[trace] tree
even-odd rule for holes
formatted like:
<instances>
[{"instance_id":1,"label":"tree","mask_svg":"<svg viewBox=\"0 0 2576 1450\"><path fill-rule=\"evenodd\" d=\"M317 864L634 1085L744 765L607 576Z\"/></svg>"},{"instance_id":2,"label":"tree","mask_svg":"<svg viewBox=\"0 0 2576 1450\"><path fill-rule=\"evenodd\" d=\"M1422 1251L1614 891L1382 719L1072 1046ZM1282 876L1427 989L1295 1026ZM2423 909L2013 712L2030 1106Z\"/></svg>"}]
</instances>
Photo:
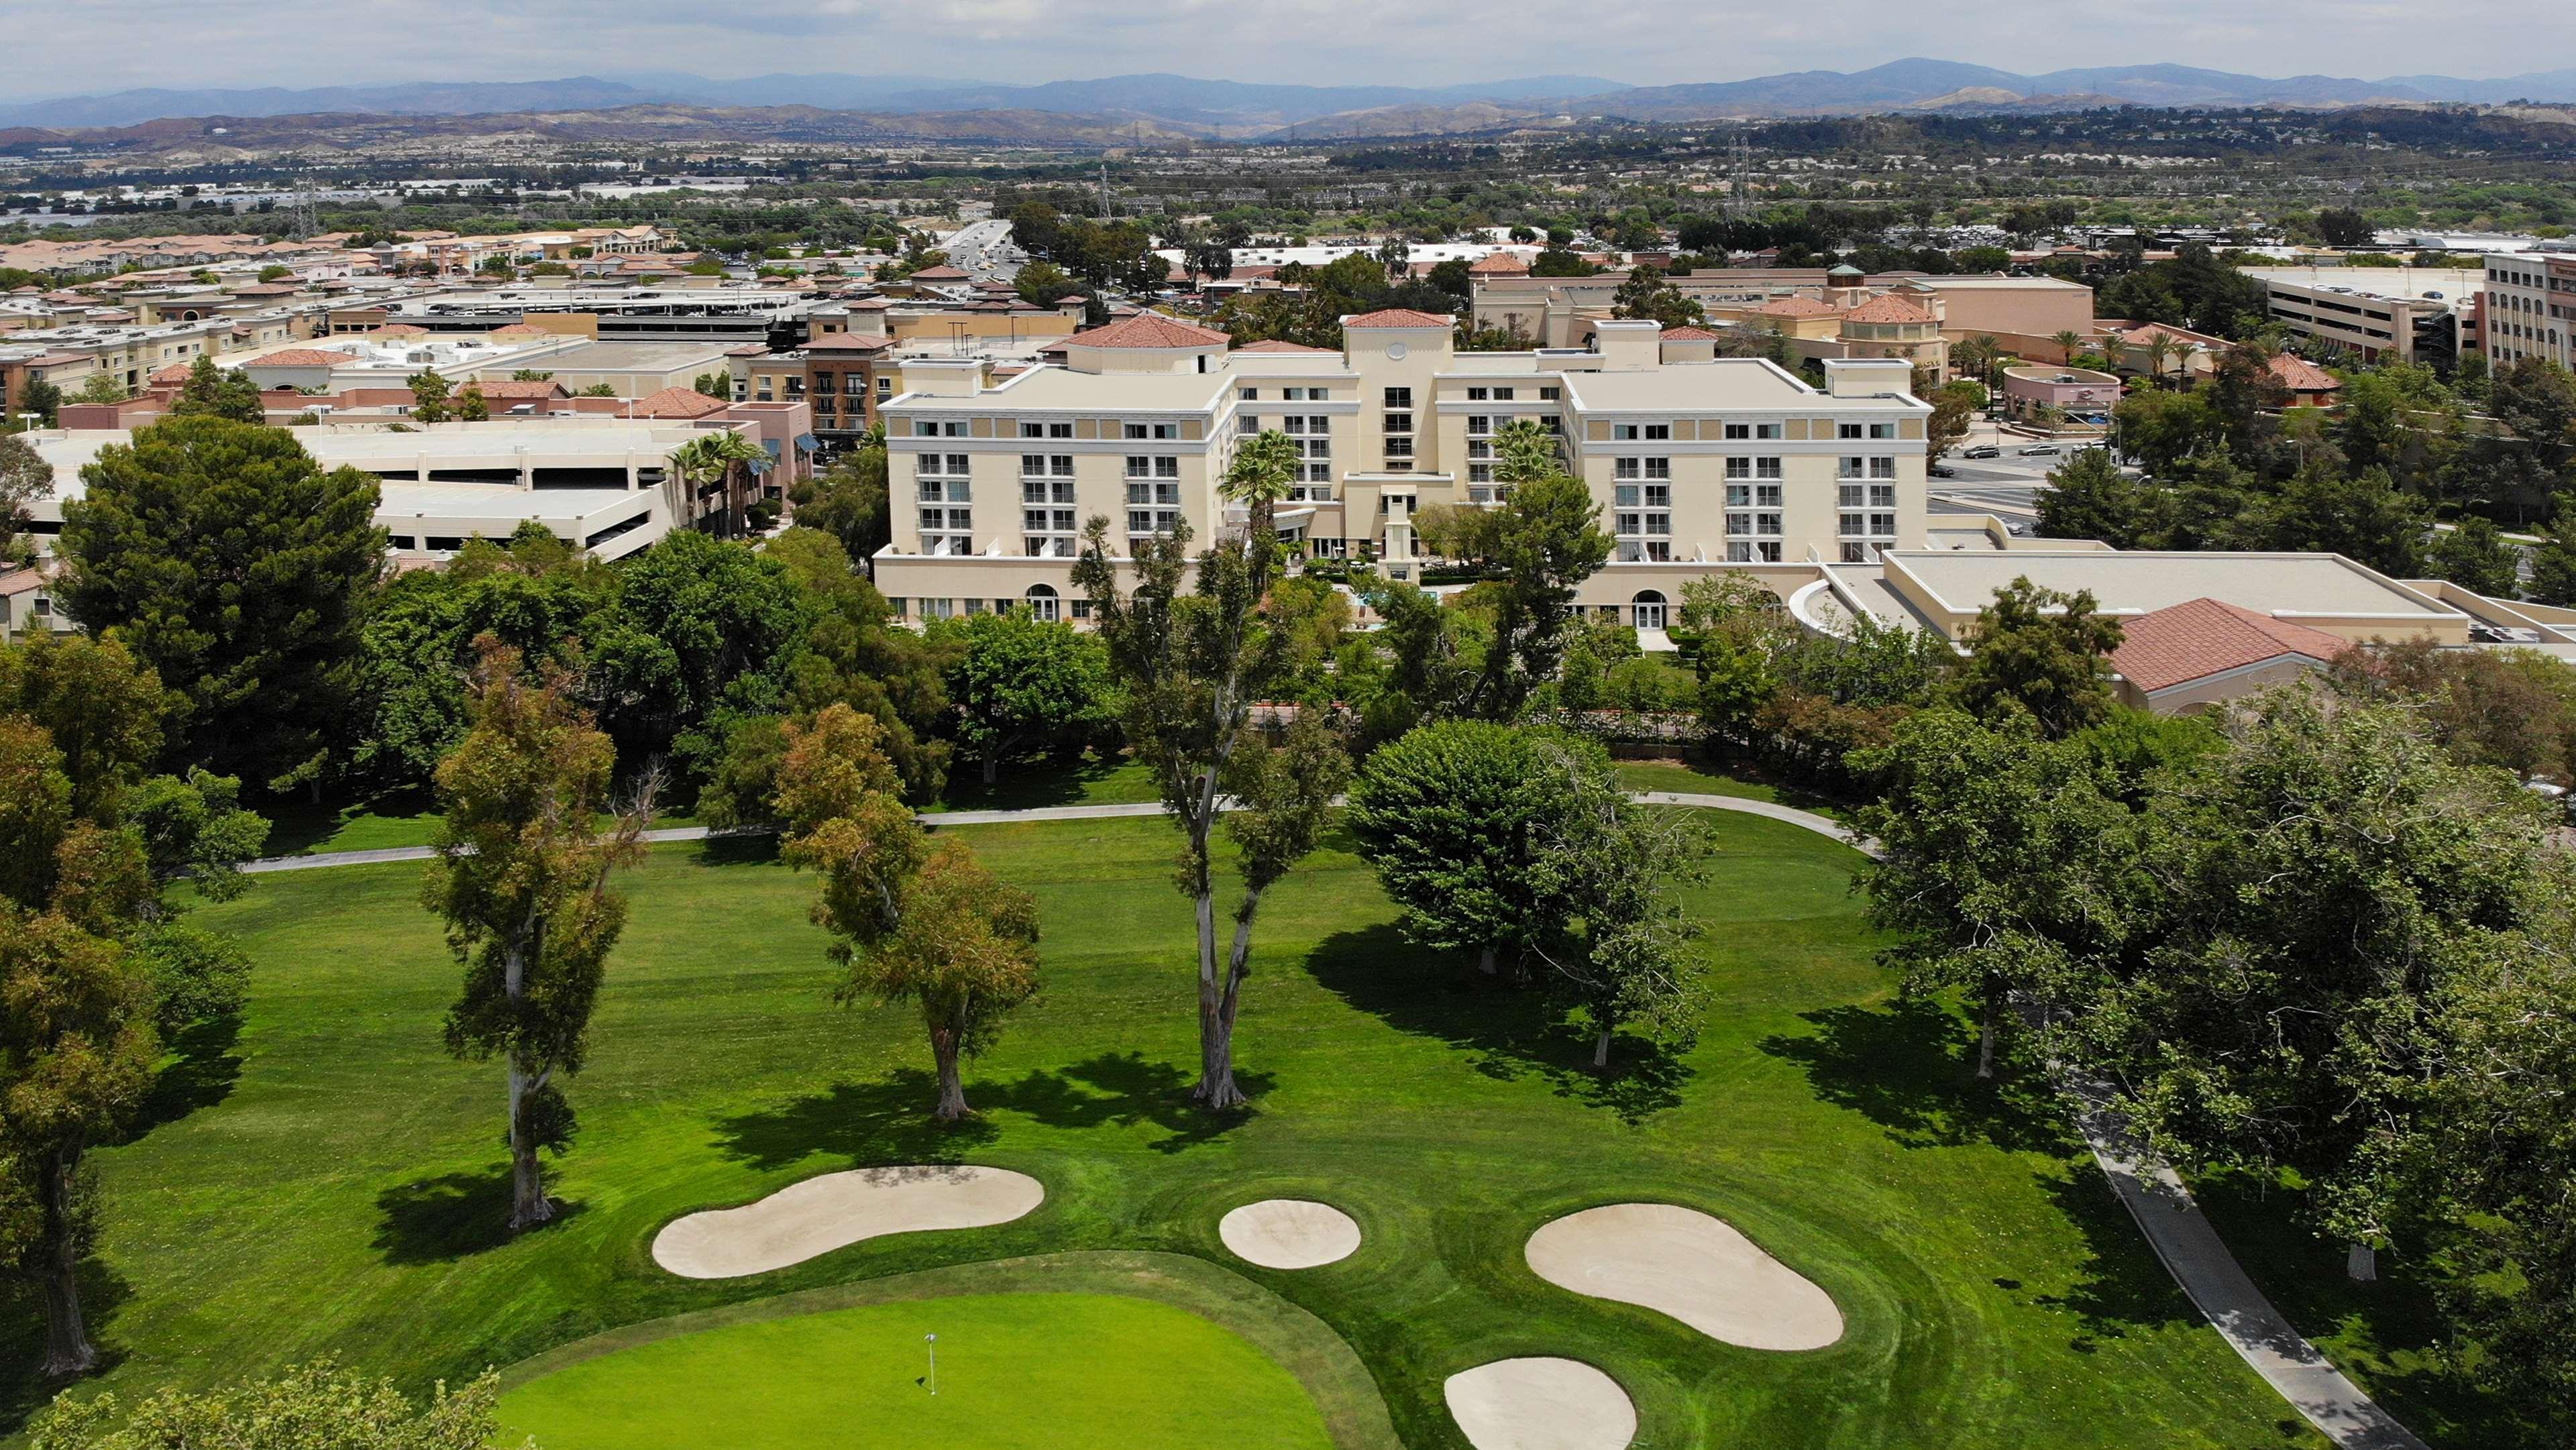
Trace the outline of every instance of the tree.
<instances>
[{"instance_id":1,"label":"tree","mask_svg":"<svg viewBox=\"0 0 2576 1450\"><path fill-rule=\"evenodd\" d=\"M727 537L739 536L747 521L747 487L750 480L774 465L763 447L733 429L719 429L700 433L673 451L668 460L674 472L689 484L693 493L707 484L722 483L725 492L724 523Z\"/></svg>"},{"instance_id":2,"label":"tree","mask_svg":"<svg viewBox=\"0 0 2576 1450\"><path fill-rule=\"evenodd\" d=\"M2557 495L2551 523L2541 531L2541 544L2531 552L2531 595L2537 601L2564 606L2576 603L2576 492Z\"/></svg>"},{"instance_id":3,"label":"tree","mask_svg":"<svg viewBox=\"0 0 2576 1450\"><path fill-rule=\"evenodd\" d=\"M1083 287L1059 265L1048 261L1033 261L1020 269L1013 278L1013 289L1022 300L1033 306L1048 308L1056 307L1065 297L1081 292Z\"/></svg>"},{"instance_id":4,"label":"tree","mask_svg":"<svg viewBox=\"0 0 2576 1450\"><path fill-rule=\"evenodd\" d=\"M2065 1048L2119 1087L2118 1100L2156 1148L2187 1170L2236 1165L2271 1179L2287 1168L2302 1177L2321 1229L2350 1246L2353 1277L2372 1277L2374 1250L2389 1243L2404 1212L2403 1178L2432 1085L2447 1064L2439 1017L2461 972L2549 904L2540 887L2547 813L2505 773L2454 764L2402 708L2331 699L2319 690L2290 688L2257 698L2226 719L2227 748L2211 753L2179 788L2155 791L2144 804L2138 864L2155 917L2122 951L2095 960L2099 983L2061 1027Z\"/></svg>"},{"instance_id":5,"label":"tree","mask_svg":"<svg viewBox=\"0 0 2576 1450\"><path fill-rule=\"evenodd\" d=\"M708 372L697 375L692 381L692 390L705 396L731 402L733 398L731 374L720 372Z\"/></svg>"},{"instance_id":6,"label":"tree","mask_svg":"<svg viewBox=\"0 0 2576 1450\"><path fill-rule=\"evenodd\" d=\"M0 645L0 1260L37 1287L49 1323L46 1374L69 1376L95 1367L75 1275L96 1225L95 1183L82 1167L87 1148L113 1138L142 1104L161 1053L158 1025L178 1028L239 1008L239 965L218 940L176 929L161 887L184 868L202 869L209 897L238 894L237 863L263 842L267 823L230 805L232 781L145 779L171 699L118 641L39 637L19 646Z\"/></svg>"},{"instance_id":7,"label":"tree","mask_svg":"<svg viewBox=\"0 0 2576 1450\"><path fill-rule=\"evenodd\" d=\"M1595 1069L1607 1069L1614 1035L1624 1027L1671 1051L1686 1050L1695 1040L1707 998L1702 967L1690 949L1698 928L1677 900L1677 888L1698 880L1706 844L1689 812L1641 810L1630 802L1605 757L1596 752L1578 755L1559 745L1549 768L1568 783L1559 807L1540 819L1533 885L1545 925L1530 949L1559 990L1570 996L1593 1028Z\"/></svg>"},{"instance_id":8,"label":"tree","mask_svg":"<svg viewBox=\"0 0 2576 1450\"><path fill-rule=\"evenodd\" d=\"M1201 1071L1192 1099L1213 1110L1237 1109L1248 1101L1234 1078L1234 1035L1257 910L1265 890L1319 839L1326 810L1348 769L1337 748L1306 713L1277 746L1250 728L1251 705L1285 666L1291 642L1270 626L1263 607L1277 571L1278 541L1270 529L1256 526L1201 553L1189 589L1188 529L1131 543L1124 567L1108 554L1109 519L1088 520L1072 582L1089 597L1114 680L1125 696L1124 727L1134 756L1148 768L1184 846L1175 884L1193 903L1196 934ZM1222 800L1229 793L1241 804L1226 825L1237 841L1242 884L1232 948L1221 957L1215 911L1214 840ZM1246 478L1256 508L1269 483Z\"/></svg>"},{"instance_id":9,"label":"tree","mask_svg":"<svg viewBox=\"0 0 2576 1450\"><path fill-rule=\"evenodd\" d=\"M445 377L430 369L411 376L407 381L414 398L411 415L415 422L430 424L449 421L453 411L450 402L450 383Z\"/></svg>"},{"instance_id":10,"label":"tree","mask_svg":"<svg viewBox=\"0 0 2576 1450\"><path fill-rule=\"evenodd\" d=\"M316 778L352 697L360 600L380 572L386 535L373 523L380 492L375 476L351 467L324 473L288 431L201 416L166 420L104 449L82 472L86 496L66 502L59 594L75 620L90 630L117 629L139 658L191 703L178 737L179 754L224 774L243 774L276 787Z\"/></svg>"},{"instance_id":11,"label":"tree","mask_svg":"<svg viewBox=\"0 0 2576 1450\"><path fill-rule=\"evenodd\" d=\"M2048 738L2061 738L2100 720L2114 703L2104 658L2123 641L2120 623L2101 614L2090 590L2063 594L2018 577L1997 592L1993 603L1982 608L1969 634L1970 655L1949 686L1950 699L1969 714L1992 725L2021 714Z\"/></svg>"},{"instance_id":12,"label":"tree","mask_svg":"<svg viewBox=\"0 0 2576 1450\"><path fill-rule=\"evenodd\" d=\"M241 371L219 369L210 356L201 355L193 364L188 377L164 416L214 415L254 425L266 422L266 409L259 390Z\"/></svg>"},{"instance_id":13,"label":"tree","mask_svg":"<svg viewBox=\"0 0 2576 1450\"><path fill-rule=\"evenodd\" d=\"M58 409L64 397L59 386L45 379L30 377L19 390L17 407L20 412L35 415L42 427L51 428L57 426ZM8 422L14 426L14 420L0 420Z\"/></svg>"},{"instance_id":14,"label":"tree","mask_svg":"<svg viewBox=\"0 0 2576 1450\"><path fill-rule=\"evenodd\" d=\"M490 412L488 402L478 383L469 382L463 390L457 402L455 416L461 422L482 422L490 420Z\"/></svg>"},{"instance_id":15,"label":"tree","mask_svg":"<svg viewBox=\"0 0 2576 1450\"><path fill-rule=\"evenodd\" d=\"M1707 320L1702 304L1666 283L1662 270L1649 264L1638 264L1631 269L1613 295L1613 317L1657 321L1665 329L1699 325Z\"/></svg>"},{"instance_id":16,"label":"tree","mask_svg":"<svg viewBox=\"0 0 2576 1450\"><path fill-rule=\"evenodd\" d=\"M796 523L825 532L840 541L851 559L865 561L891 540L888 507L888 454L882 425L870 425L855 448L838 460L810 485L810 492L797 506Z\"/></svg>"},{"instance_id":17,"label":"tree","mask_svg":"<svg viewBox=\"0 0 2576 1450\"><path fill-rule=\"evenodd\" d=\"M610 609L590 640L582 685L604 728L631 761L668 751L678 756L677 771L689 780L701 779L720 749L725 715L740 708L766 714L777 698L788 663L815 623L815 602L801 589L788 561L690 529L673 533L618 566Z\"/></svg>"},{"instance_id":18,"label":"tree","mask_svg":"<svg viewBox=\"0 0 2576 1450\"><path fill-rule=\"evenodd\" d=\"M2037 533L2046 538L2099 540L2121 551L2155 546L2168 522L2163 492L2125 473L2106 449L2083 449L2049 472L2049 488L2036 497Z\"/></svg>"},{"instance_id":19,"label":"tree","mask_svg":"<svg viewBox=\"0 0 2576 1450\"><path fill-rule=\"evenodd\" d=\"M1927 424L1927 456L1936 460L1967 437L1976 415L1985 405L1988 394L1981 383L1961 378L1930 392L1928 399L1934 407Z\"/></svg>"},{"instance_id":20,"label":"tree","mask_svg":"<svg viewBox=\"0 0 2576 1450\"><path fill-rule=\"evenodd\" d=\"M1038 620L1025 606L1000 614L983 614L937 628L955 632L964 643L948 668L948 690L958 710L957 736L965 752L980 762L985 784L995 783L1001 765L1036 750L1055 752L1078 749L1114 718L1114 702L1109 698L1106 657L1098 641L1064 623Z\"/></svg>"},{"instance_id":21,"label":"tree","mask_svg":"<svg viewBox=\"0 0 2576 1450\"><path fill-rule=\"evenodd\" d=\"M2051 335L2051 341L2061 349L2061 361L2071 364L2076 354L2083 344L2085 339L2081 333L2071 330L2061 330Z\"/></svg>"},{"instance_id":22,"label":"tree","mask_svg":"<svg viewBox=\"0 0 2576 1450\"><path fill-rule=\"evenodd\" d=\"M962 843L948 839L934 846L897 795L897 774L880 747L877 722L841 703L822 710L810 728L784 725L775 803L784 828L781 859L823 875L823 890L812 915L835 937L830 954L848 973L834 994L843 1003L862 998L913 1003L922 1014L940 1082L935 1117L952 1121L968 1114L959 1061L978 1055L996 1038L1004 1016L1036 994L1038 918L1031 897L994 879Z\"/></svg>"},{"instance_id":23,"label":"tree","mask_svg":"<svg viewBox=\"0 0 2576 1450\"><path fill-rule=\"evenodd\" d=\"M22 535L32 521L31 504L53 494L55 474L52 465L21 437L0 432L0 567L26 562L34 553Z\"/></svg>"},{"instance_id":24,"label":"tree","mask_svg":"<svg viewBox=\"0 0 2576 1450\"><path fill-rule=\"evenodd\" d=\"M2267 549L2337 553L2395 578L2419 577L2422 567L2425 524L2419 505L2393 488L2383 468L2349 474L2320 458L2298 472L2274 498L2254 504L2243 523Z\"/></svg>"},{"instance_id":25,"label":"tree","mask_svg":"<svg viewBox=\"0 0 2576 1450\"><path fill-rule=\"evenodd\" d=\"M2321 240L2326 246L2338 248L2353 248L2370 245L2377 230L2363 214L2351 208L2325 208L2315 217L2315 228Z\"/></svg>"},{"instance_id":26,"label":"tree","mask_svg":"<svg viewBox=\"0 0 2576 1450\"><path fill-rule=\"evenodd\" d=\"M2001 356L2000 341L1991 335L1977 333L1952 346L1951 357L1953 370L1959 376L1991 384L1993 371Z\"/></svg>"},{"instance_id":27,"label":"tree","mask_svg":"<svg viewBox=\"0 0 2576 1450\"><path fill-rule=\"evenodd\" d=\"M372 1380L327 1358L283 1370L275 1377L198 1392L165 1389L135 1405L129 1417L113 1392L82 1401L60 1399L30 1425L29 1450L164 1450L177 1445L209 1450L485 1450L499 1443L499 1377L489 1370L453 1393L440 1382L426 1406L415 1405L389 1380Z\"/></svg>"},{"instance_id":28,"label":"tree","mask_svg":"<svg viewBox=\"0 0 2576 1450\"><path fill-rule=\"evenodd\" d=\"M1553 471L1547 476L1516 484L1499 510L1496 546L1501 578L1490 585L1494 636L1482 669L1465 702L1466 712L1490 719L1506 719L1517 713L1536 684L1553 673L1562 648L1562 633L1580 583L1608 561L1614 541L1597 525L1601 510L1582 481Z\"/></svg>"},{"instance_id":29,"label":"tree","mask_svg":"<svg viewBox=\"0 0 2576 1450\"><path fill-rule=\"evenodd\" d=\"M2433 574L2485 595L2510 599L2518 593L2521 552L2506 542L2494 522L2476 515L2465 515L2447 530L2438 531L2426 553L2426 562Z\"/></svg>"},{"instance_id":30,"label":"tree","mask_svg":"<svg viewBox=\"0 0 2576 1450\"><path fill-rule=\"evenodd\" d=\"M1563 760L1599 747L1556 738L1542 731L1479 721L1444 721L1420 726L1370 755L1351 792L1346 823L1387 894L1403 911L1406 936L1434 950L1476 951L1480 970L1493 974L1504 951L1519 957L1545 929L1544 911L1533 886L1542 825L1569 809L1572 783Z\"/></svg>"},{"instance_id":31,"label":"tree","mask_svg":"<svg viewBox=\"0 0 2576 1450\"><path fill-rule=\"evenodd\" d=\"M123 402L133 394L121 379L109 372L99 371L87 374L81 387L71 398L75 402L97 404Z\"/></svg>"},{"instance_id":32,"label":"tree","mask_svg":"<svg viewBox=\"0 0 2576 1450\"><path fill-rule=\"evenodd\" d=\"M558 1211L545 1192L538 1152L568 1150L577 1124L561 1084L585 1065L588 1026L608 957L625 925L625 900L609 886L615 868L639 861L653 813L654 780L649 778L606 837L598 829L615 757L610 742L570 700L568 679L556 672L531 683L516 652L494 640L485 644L470 696L472 727L435 773L443 813L422 895L423 904L446 921L450 948L465 970L463 988L446 1021L445 1044L460 1059L505 1058L512 1189L508 1227L515 1232L550 1221Z\"/></svg>"},{"instance_id":33,"label":"tree","mask_svg":"<svg viewBox=\"0 0 2576 1450\"><path fill-rule=\"evenodd\" d=\"M1882 798L1862 813L1860 828L1880 843L1880 853L1860 871L1872 924L1898 936L1881 960L1901 972L1909 992L1961 987L1971 995L1980 1027L1976 1076L1991 1079L2014 992L2049 1002L2066 996L2077 963L2118 946L2128 922L2119 867L2130 814L2111 794L2098 758L2081 739L2043 740L2020 718L1992 730L1954 711L1931 710L1900 723L1889 745L1864 753L1858 767L1885 787Z\"/></svg>"}]
</instances>

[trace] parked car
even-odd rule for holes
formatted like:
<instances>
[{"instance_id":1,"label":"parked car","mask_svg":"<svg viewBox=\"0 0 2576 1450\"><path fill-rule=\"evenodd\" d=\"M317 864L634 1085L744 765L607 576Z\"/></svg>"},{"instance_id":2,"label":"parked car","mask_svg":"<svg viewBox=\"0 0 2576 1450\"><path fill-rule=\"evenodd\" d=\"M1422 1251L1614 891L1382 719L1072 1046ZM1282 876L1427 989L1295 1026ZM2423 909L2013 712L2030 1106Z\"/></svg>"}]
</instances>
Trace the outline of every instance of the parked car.
<instances>
[{"instance_id":1,"label":"parked car","mask_svg":"<svg viewBox=\"0 0 2576 1450\"><path fill-rule=\"evenodd\" d=\"M1956 468L1945 464L1935 463L1928 466L1929 477L1946 479L1956 477Z\"/></svg>"},{"instance_id":2,"label":"parked car","mask_svg":"<svg viewBox=\"0 0 2576 1450\"><path fill-rule=\"evenodd\" d=\"M1961 456L1966 459L1986 459L2001 458L2003 449L1996 445L1978 445L1966 449Z\"/></svg>"},{"instance_id":3,"label":"parked car","mask_svg":"<svg viewBox=\"0 0 2576 1450\"><path fill-rule=\"evenodd\" d=\"M2060 447L2053 443L2041 443L2022 447L2018 451L2019 455L2027 457L2056 456L2061 453Z\"/></svg>"}]
</instances>

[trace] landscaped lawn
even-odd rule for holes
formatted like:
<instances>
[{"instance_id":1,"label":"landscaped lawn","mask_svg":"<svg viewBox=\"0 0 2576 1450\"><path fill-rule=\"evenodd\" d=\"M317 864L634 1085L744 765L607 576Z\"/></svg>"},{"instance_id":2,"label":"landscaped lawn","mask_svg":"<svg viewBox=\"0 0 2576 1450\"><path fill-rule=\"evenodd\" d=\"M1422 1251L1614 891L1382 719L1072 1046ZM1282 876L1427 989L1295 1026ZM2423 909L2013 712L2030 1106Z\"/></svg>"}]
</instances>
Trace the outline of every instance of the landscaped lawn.
<instances>
[{"instance_id":1,"label":"landscaped lawn","mask_svg":"<svg viewBox=\"0 0 2576 1450\"><path fill-rule=\"evenodd\" d=\"M1293 1376L1245 1339L1181 1307L1118 1295L1033 1292L911 1299L710 1328L618 1350L536 1379L508 1396L501 1415L508 1432L532 1434L546 1450L697 1450L707 1444L710 1418L720 1418L727 1450L795 1450L850 1443L869 1426L886 1438L962 1450L1080 1450L1084 1447L1220 1445L1247 1450L1333 1450L1323 1419ZM938 1359L932 1393L926 1336L936 1334Z\"/></svg>"},{"instance_id":2,"label":"landscaped lawn","mask_svg":"<svg viewBox=\"0 0 2576 1450\"><path fill-rule=\"evenodd\" d=\"M1660 1447L2250 1447L2322 1445L2187 1307L2041 1093L1974 1086L1959 1022L1932 1007L1892 1004L1837 844L1781 822L1709 813L1719 851L1699 900L1718 997L1694 1052L1602 1080L1583 1068L1589 1045L1513 990L1403 942L1366 868L1340 844L1284 882L1264 910L1237 1054L1259 1111L1232 1123L1205 1118L1182 1101L1195 1067L1188 911L1169 885L1175 836L1156 819L957 828L1042 908L1047 991L968 1077L979 1120L938 1128L916 1016L900 1009L834 1009L822 935L805 916L815 887L749 842L660 847L627 881L634 907L572 1095L583 1126L554 1183L570 1215L514 1242L502 1233L501 1072L445 1056L439 1022L458 979L409 863L273 876L201 920L244 935L260 965L239 1041L206 1044L138 1142L96 1154L108 1198L90 1298L119 1391L213 1382L329 1352L417 1387L553 1351L610 1328L916 1271L1061 1251L1183 1254L1254 1303L1299 1306L1357 1351L1405 1445L1457 1446L1440 1387L1456 1371L1509 1355L1573 1355L1610 1371L1638 1402L1641 1442ZM1551 1288L1522 1262L1527 1235L1562 1212L1631 1198L1688 1204L1721 1215L1838 1300L1848 1331L1830 1349L1787 1355L1724 1346L1655 1313ZM853 1165L945 1160L998 1164L1040 1177L1049 1196L1032 1215L998 1227L873 1239L783 1271L730 1282L684 1282L656 1268L647 1247L664 1222ZM1324 1198L1356 1216L1367 1238L1352 1258L1302 1273L1256 1270L1229 1257L1215 1231L1226 1209L1272 1195ZM35 1397L32 1305L2 1346L19 1406ZM916 1443L903 1425L856 1418L820 1444ZM987 1267L971 1292L1051 1287L1046 1273Z\"/></svg>"}]
</instances>

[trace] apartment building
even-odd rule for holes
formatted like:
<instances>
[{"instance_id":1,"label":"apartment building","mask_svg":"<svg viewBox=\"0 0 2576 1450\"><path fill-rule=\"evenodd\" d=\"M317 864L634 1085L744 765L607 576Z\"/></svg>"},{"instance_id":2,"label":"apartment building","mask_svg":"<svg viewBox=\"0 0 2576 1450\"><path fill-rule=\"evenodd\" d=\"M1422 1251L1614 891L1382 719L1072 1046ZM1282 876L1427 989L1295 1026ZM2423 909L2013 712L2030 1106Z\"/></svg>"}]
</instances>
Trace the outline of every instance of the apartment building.
<instances>
[{"instance_id":1,"label":"apartment building","mask_svg":"<svg viewBox=\"0 0 2576 1450\"><path fill-rule=\"evenodd\" d=\"M1813 349L1814 355L1872 356L1868 345L1883 341L1876 327L1931 318L1938 337L1953 342L1980 335L1997 337L2011 350L2066 330L2090 333L2095 295L2090 287L2050 277L1900 273L1865 275L1845 265L1837 268L1733 268L1672 274L1667 282L1703 306L1713 321L1752 321L1773 304L1825 304L1837 325L1817 335L1826 341L1838 337L1844 315L1882 296L1898 299L1904 309L1889 308L1883 321L1862 318L1849 350ZM1606 317L1628 270L1620 268L1585 277L1540 277L1508 273L1471 274L1473 319L1477 328L1519 334L1547 347L1579 345L1581 328L1588 319Z\"/></svg>"},{"instance_id":2,"label":"apartment building","mask_svg":"<svg viewBox=\"0 0 2576 1450\"><path fill-rule=\"evenodd\" d=\"M2485 260L2482 322L2485 342L2492 362L2499 365L2533 356L2576 368L2576 251L2532 251L2488 256Z\"/></svg>"},{"instance_id":3,"label":"apartment building","mask_svg":"<svg viewBox=\"0 0 2576 1450\"><path fill-rule=\"evenodd\" d=\"M1880 550L1925 542L1925 404L1908 394L1911 366L1898 359L1833 359L1822 390L1761 359L1717 359L1708 333L1665 336L1653 321L1601 321L1583 349L1457 353L1449 317L1399 310L1347 317L1340 351L1266 342L1231 349L1226 335L1150 313L1070 337L1060 363L1004 374L985 359L899 358L900 390L882 405L897 501L893 542L875 558L878 586L912 619L1030 603L1044 616L1083 617L1069 577L1085 521L1100 515L1127 541L1187 527L1202 540L1244 521L1217 493L1237 439L1274 429L1298 442L1301 474L1276 519L1282 539L1307 557L1370 559L1390 578L1416 577L1423 564L1413 520L1431 505L1492 506L1505 491L1494 479L1493 439L1512 419L1534 418L1559 435L1565 467L1589 485L1617 542L1613 562L1587 583L1579 602L1658 629L1687 579L1730 567L1777 575L1782 591L1813 576L1814 561L1870 561Z\"/></svg>"}]
</instances>

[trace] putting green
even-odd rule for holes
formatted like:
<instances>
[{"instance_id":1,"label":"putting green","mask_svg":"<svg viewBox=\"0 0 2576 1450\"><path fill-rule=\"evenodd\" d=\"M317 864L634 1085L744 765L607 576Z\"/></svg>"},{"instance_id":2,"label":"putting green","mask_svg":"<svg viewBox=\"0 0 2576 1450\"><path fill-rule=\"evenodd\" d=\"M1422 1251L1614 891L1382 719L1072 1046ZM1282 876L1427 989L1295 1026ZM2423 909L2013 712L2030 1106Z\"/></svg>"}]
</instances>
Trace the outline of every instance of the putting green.
<instances>
[{"instance_id":1,"label":"putting green","mask_svg":"<svg viewBox=\"0 0 2576 1450\"><path fill-rule=\"evenodd\" d=\"M945 1450L1073 1450L1093 1446L1220 1444L1245 1450L1331 1450L1334 1442L1313 1402L1290 1372L1234 1332L1181 1308L1117 1294L1013 1293L899 1301L726 1326L639 1344L549 1373L507 1394L500 1409L507 1443L525 1433L549 1450L701 1450L719 1424L726 1450L839 1450L936 1445ZM938 1394L927 1392L925 1334L938 1334Z\"/></svg>"}]
</instances>

